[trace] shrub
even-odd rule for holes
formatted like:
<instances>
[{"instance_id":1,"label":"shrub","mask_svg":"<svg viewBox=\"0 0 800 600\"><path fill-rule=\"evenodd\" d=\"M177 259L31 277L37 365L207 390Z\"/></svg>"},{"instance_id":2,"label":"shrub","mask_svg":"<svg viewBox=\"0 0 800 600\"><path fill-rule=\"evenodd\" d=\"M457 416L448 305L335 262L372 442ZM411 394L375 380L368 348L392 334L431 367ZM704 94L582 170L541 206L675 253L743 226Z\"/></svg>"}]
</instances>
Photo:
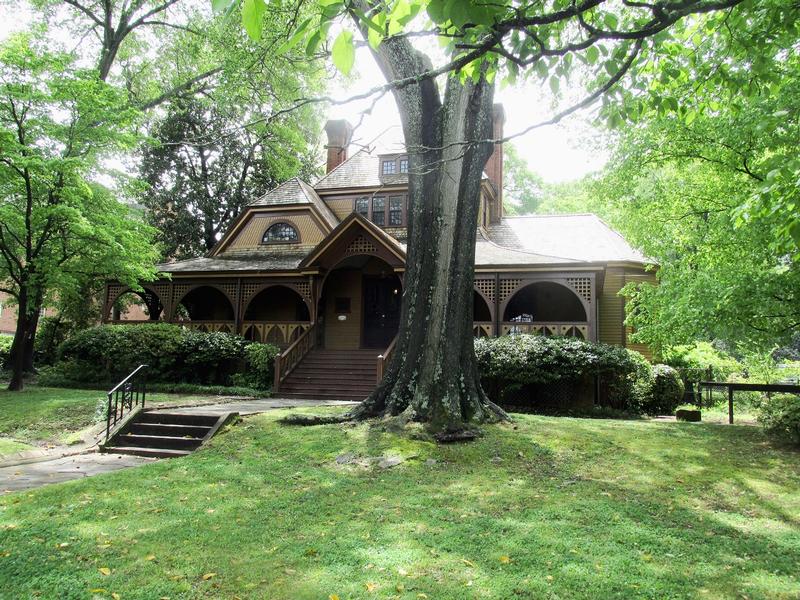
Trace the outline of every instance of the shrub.
<instances>
[{"instance_id":1,"label":"shrub","mask_svg":"<svg viewBox=\"0 0 800 600\"><path fill-rule=\"evenodd\" d=\"M758 420L768 433L787 439L800 446L800 395L794 394L776 394L769 398L764 398L760 404L758 411Z\"/></svg>"},{"instance_id":2,"label":"shrub","mask_svg":"<svg viewBox=\"0 0 800 600\"><path fill-rule=\"evenodd\" d=\"M606 391L604 404L614 409L639 412L649 397L652 382L650 365L642 355L627 349L606 344L590 342L575 338L546 337L527 335L515 335L496 338L479 338L474 341L479 369L483 377L504 390L518 389L526 385L578 381L587 377L600 376L602 388Z\"/></svg>"},{"instance_id":3,"label":"shrub","mask_svg":"<svg viewBox=\"0 0 800 600\"><path fill-rule=\"evenodd\" d=\"M0 368L3 368L6 364L8 362L10 350L13 340L13 336L0 334Z\"/></svg>"},{"instance_id":4,"label":"shrub","mask_svg":"<svg viewBox=\"0 0 800 600\"><path fill-rule=\"evenodd\" d=\"M663 414L673 414L674 410L683 402L684 384L677 370L667 365L661 364L652 366L653 384L649 401L645 404L644 408L645 412L652 415Z\"/></svg>"},{"instance_id":5,"label":"shrub","mask_svg":"<svg viewBox=\"0 0 800 600\"><path fill-rule=\"evenodd\" d=\"M58 316L52 317L47 316L40 319L34 345L37 365L50 365L56 362L60 345L69 337L74 334L76 328L74 324Z\"/></svg>"},{"instance_id":6,"label":"shrub","mask_svg":"<svg viewBox=\"0 0 800 600\"><path fill-rule=\"evenodd\" d=\"M677 369L685 381L698 381L707 377L706 371L710 366L712 370L712 376L715 381L725 381L733 374L741 372L742 366L737 360L727 353L714 347L711 343L699 341L689 345L680 345L671 347L663 352L663 359L664 363Z\"/></svg>"},{"instance_id":7,"label":"shrub","mask_svg":"<svg viewBox=\"0 0 800 600\"><path fill-rule=\"evenodd\" d=\"M115 383L141 364L149 364L148 379L155 382L206 384L224 385L229 384L233 373L243 368L247 341L238 336L224 333L206 333L187 330L177 325L162 323L131 325L103 325L80 331L61 344L58 351L59 362L39 376L52 385L60 378L65 382L81 382L102 384Z\"/></svg>"},{"instance_id":8,"label":"shrub","mask_svg":"<svg viewBox=\"0 0 800 600\"><path fill-rule=\"evenodd\" d=\"M274 363L281 350L273 344L253 343L245 349L247 360L247 369L245 373L241 374L243 384L262 390L267 390L272 387L274 375Z\"/></svg>"}]
</instances>

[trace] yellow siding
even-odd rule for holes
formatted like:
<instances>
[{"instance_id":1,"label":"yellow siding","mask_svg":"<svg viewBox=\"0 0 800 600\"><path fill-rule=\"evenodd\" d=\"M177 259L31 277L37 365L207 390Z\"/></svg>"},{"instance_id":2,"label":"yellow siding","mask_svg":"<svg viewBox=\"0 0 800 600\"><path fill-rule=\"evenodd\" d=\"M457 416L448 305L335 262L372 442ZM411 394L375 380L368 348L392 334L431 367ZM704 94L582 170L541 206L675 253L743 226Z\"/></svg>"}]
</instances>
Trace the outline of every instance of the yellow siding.
<instances>
[{"instance_id":1,"label":"yellow siding","mask_svg":"<svg viewBox=\"0 0 800 600\"><path fill-rule=\"evenodd\" d=\"M279 222L287 222L296 228L300 237L300 245L311 246L318 244L326 235L309 212L295 212L293 213L263 213L253 214L242 227L226 249L231 251L257 249L262 247L261 242L264 233L270 225Z\"/></svg>"},{"instance_id":2,"label":"yellow siding","mask_svg":"<svg viewBox=\"0 0 800 600\"><path fill-rule=\"evenodd\" d=\"M617 295L624 285L625 279L624 269L611 267L607 269L602 292L600 296L599 307L598 340L602 342L621 346L624 345L623 327L624 313L624 301L622 297Z\"/></svg>"},{"instance_id":3,"label":"yellow siding","mask_svg":"<svg viewBox=\"0 0 800 600\"><path fill-rule=\"evenodd\" d=\"M342 220L354 211L354 198L345 198L343 199L336 199L326 200L326 203L339 220Z\"/></svg>"},{"instance_id":4,"label":"yellow siding","mask_svg":"<svg viewBox=\"0 0 800 600\"><path fill-rule=\"evenodd\" d=\"M325 285L326 304L325 311L325 347L329 349L358 349L361 344L361 323L362 319L361 310L362 298L361 279L362 275L361 271L350 271L342 270L333 272ZM338 320L339 315L335 311L335 301L336 297L345 298L350 298L351 312L345 315L346 320L342 321Z\"/></svg>"}]
</instances>

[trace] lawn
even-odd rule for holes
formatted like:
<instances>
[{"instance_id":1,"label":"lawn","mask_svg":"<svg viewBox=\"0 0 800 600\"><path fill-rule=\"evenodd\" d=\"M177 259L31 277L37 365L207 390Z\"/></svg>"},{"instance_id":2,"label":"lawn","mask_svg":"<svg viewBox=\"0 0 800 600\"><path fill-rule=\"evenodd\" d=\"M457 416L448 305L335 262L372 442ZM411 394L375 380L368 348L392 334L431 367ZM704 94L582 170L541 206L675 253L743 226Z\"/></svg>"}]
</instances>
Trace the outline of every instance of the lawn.
<instances>
[{"instance_id":1,"label":"lawn","mask_svg":"<svg viewBox=\"0 0 800 600\"><path fill-rule=\"evenodd\" d=\"M76 438L76 434L95 423L104 408L105 392L93 390L50 388L29 386L21 392L10 392L4 389L0 390L0 456L22 451L32 447L67 443ZM176 394L152 394L147 397L147 403L165 403L180 404L209 400L209 396L192 396Z\"/></svg>"},{"instance_id":2,"label":"lawn","mask_svg":"<svg viewBox=\"0 0 800 600\"><path fill-rule=\"evenodd\" d=\"M772 446L756 427L518 416L515 426L490 426L484 438L470 444L443 446L399 436L376 427L335 425L300 428L276 424L283 410L245 419L213 440L210 446L192 456L0 498L0 596L7 598L221 598L318 599L609 598L800 598L800 460L796 451ZM383 469L367 458L396 457L404 459L399 465Z\"/></svg>"}]
</instances>

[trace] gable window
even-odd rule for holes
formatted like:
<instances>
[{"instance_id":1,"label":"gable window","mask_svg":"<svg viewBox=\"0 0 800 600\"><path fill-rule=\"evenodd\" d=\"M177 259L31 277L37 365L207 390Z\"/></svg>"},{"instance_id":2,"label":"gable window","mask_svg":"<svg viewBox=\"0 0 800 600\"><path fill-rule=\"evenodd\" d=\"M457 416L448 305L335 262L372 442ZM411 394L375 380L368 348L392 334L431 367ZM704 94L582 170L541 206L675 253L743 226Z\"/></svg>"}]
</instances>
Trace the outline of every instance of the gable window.
<instances>
[{"instance_id":1,"label":"gable window","mask_svg":"<svg viewBox=\"0 0 800 600\"><path fill-rule=\"evenodd\" d=\"M299 241L299 236L297 230L290 223L280 222L272 225L267 229L263 236L262 241L263 244L279 243L293 243Z\"/></svg>"},{"instance_id":2,"label":"gable window","mask_svg":"<svg viewBox=\"0 0 800 600\"><path fill-rule=\"evenodd\" d=\"M402 173L408 173L408 165L409 163L408 158L401 158L399 161L399 172Z\"/></svg>"},{"instance_id":3,"label":"gable window","mask_svg":"<svg viewBox=\"0 0 800 600\"><path fill-rule=\"evenodd\" d=\"M379 226L401 227L405 225L405 220L406 196L398 196L387 197L382 196L368 197L362 197L355 200L354 211Z\"/></svg>"},{"instance_id":4,"label":"gable window","mask_svg":"<svg viewBox=\"0 0 800 600\"><path fill-rule=\"evenodd\" d=\"M395 160L383 160L382 163L382 175L396 174L396 164Z\"/></svg>"}]
</instances>

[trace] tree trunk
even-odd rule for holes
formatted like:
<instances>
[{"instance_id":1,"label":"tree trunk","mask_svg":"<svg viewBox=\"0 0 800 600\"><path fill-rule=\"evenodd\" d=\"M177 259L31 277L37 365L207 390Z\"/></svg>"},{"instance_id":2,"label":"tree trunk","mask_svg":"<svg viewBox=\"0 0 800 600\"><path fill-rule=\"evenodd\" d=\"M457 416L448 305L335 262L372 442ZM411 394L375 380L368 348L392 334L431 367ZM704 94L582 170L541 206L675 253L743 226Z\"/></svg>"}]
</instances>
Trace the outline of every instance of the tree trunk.
<instances>
[{"instance_id":1,"label":"tree trunk","mask_svg":"<svg viewBox=\"0 0 800 600\"><path fill-rule=\"evenodd\" d=\"M23 381L27 343L29 332L29 325L28 296L27 291L23 285L19 291L18 302L18 309L17 320L14 337L10 351L9 361L11 369L11 376L8 388L11 391L21 391L25 385Z\"/></svg>"},{"instance_id":2,"label":"tree trunk","mask_svg":"<svg viewBox=\"0 0 800 600\"><path fill-rule=\"evenodd\" d=\"M408 248L400 328L396 346L383 380L369 398L351 412L354 418L395 415L426 423L433 432L451 433L469 429L472 424L508 418L504 411L489 401L481 387L473 345L472 320L475 242L483 168L493 149L491 142L464 144L460 142L492 139L493 86L482 77L476 84L470 81L462 85L454 76L448 80L443 103L433 80L423 80L394 91L402 121L409 158L409 203ZM405 38L385 40L374 54L389 81L417 75L430 67L427 58L413 49Z\"/></svg>"}]
</instances>

